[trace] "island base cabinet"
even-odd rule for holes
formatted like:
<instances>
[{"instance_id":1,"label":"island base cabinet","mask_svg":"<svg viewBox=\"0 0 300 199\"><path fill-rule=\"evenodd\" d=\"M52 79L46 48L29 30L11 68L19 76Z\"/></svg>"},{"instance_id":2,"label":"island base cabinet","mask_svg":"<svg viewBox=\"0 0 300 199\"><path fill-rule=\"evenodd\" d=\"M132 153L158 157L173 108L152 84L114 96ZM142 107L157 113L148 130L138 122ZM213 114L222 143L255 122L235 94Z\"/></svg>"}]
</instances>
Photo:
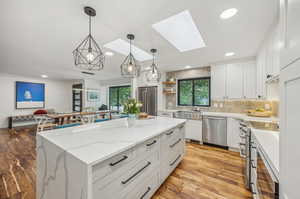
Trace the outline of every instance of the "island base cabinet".
<instances>
[{"instance_id":1,"label":"island base cabinet","mask_svg":"<svg viewBox=\"0 0 300 199\"><path fill-rule=\"evenodd\" d=\"M158 170L159 166L159 151L155 152L148 157L141 161L132 168L123 174L122 176L115 179L110 179L112 180L109 184L105 184L107 180L101 179L98 181L94 182L93 187L93 199L98 199L102 198L109 199L120 199L124 198L127 193L131 190L135 189L139 185L146 179L148 178L147 176Z\"/></svg>"},{"instance_id":2,"label":"island base cabinet","mask_svg":"<svg viewBox=\"0 0 300 199\"><path fill-rule=\"evenodd\" d=\"M126 195L124 199L150 199L155 192L159 187L159 172L160 171L156 170L147 177L146 176L146 180L132 190Z\"/></svg>"},{"instance_id":3,"label":"island base cabinet","mask_svg":"<svg viewBox=\"0 0 300 199\"><path fill-rule=\"evenodd\" d=\"M185 151L185 121L176 119L171 119L175 122L167 128L163 128L160 133L156 132L150 135L146 134L133 143L127 147L113 153L105 158L101 158L101 147L105 148L107 144L90 141L95 144L87 150L85 146L80 145L73 149L67 148L60 148L57 144L53 143L53 139L47 139L41 134L37 134L37 199L122 199L150 199L159 187L177 166L183 158ZM92 158L86 157L91 151L95 151ZM63 132L67 134L73 132ZM97 159L98 152L100 157ZM165 119L159 119L163 120L169 121Z\"/></svg>"}]
</instances>

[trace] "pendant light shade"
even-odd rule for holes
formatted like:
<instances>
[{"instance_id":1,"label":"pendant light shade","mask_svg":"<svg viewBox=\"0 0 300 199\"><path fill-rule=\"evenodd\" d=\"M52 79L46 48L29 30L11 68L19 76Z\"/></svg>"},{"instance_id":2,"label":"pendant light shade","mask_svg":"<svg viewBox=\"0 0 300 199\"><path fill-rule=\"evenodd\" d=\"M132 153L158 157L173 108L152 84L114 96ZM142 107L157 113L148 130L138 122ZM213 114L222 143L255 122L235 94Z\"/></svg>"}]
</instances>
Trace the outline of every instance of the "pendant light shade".
<instances>
[{"instance_id":1,"label":"pendant light shade","mask_svg":"<svg viewBox=\"0 0 300 199\"><path fill-rule=\"evenodd\" d=\"M156 49L152 49L150 50L153 55L153 58L152 63L150 67L150 69L151 70L147 71L146 76L147 81L151 83L155 83L159 82L161 78L161 74L159 70L158 69L157 64L155 62L155 53L157 53L157 50Z\"/></svg>"},{"instance_id":2,"label":"pendant light shade","mask_svg":"<svg viewBox=\"0 0 300 199\"><path fill-rule=\"evenodd\" d=\"M132 34L128 34L127 37L130 41L130 52L129 54L125 59L121 65L121 75L126 78L131 78L138 77L140 74L140 66L138 62L134 57L132 53L131 44L132 46L132 40L134 40L134 35Z\"/></svg>"},{"instance_id":3,"label":"pendant light shade","mask_svg":"<svg viewBox=\"0 0 300 199\"><path fill-rule=\"evenodd\" d=\"M85 70L93 71L97 71L103 69L104 67L105 57L101 49L91 34L91 17L92 17L96 16L96 12L93 8L89 7L84 7L84 11L89 17L89 34L80 44L73 52L73 53L75 64L78 68Z\"/></svg>"}]
</instances>

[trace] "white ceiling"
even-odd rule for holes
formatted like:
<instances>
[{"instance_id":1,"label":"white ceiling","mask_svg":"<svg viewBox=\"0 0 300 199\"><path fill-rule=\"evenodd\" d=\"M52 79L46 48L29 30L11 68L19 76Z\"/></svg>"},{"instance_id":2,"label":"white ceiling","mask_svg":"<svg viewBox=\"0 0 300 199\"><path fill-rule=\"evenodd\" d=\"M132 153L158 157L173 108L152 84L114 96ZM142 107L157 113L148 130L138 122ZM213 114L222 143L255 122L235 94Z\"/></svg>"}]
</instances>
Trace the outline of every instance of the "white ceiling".
<instances>
[{"instance_id":1,"label":"white ceiling","mask_svg":"<svg viewBox=\"0 0 300 199\"><path fill-rule=\"evenodd\" d=\"M43 0L39 1L35 0L0 0L0 51L0 72L11 73L23 75L38 76L45 74L52 78L77 79L87 77L74 68L72 52L87 35L88 31L88 18L83 12L83 6L93 6L97 11L97 15L93 20L92 34L101 46L118 38L126 40L126 33L133 33L137 36L133 44L146 51L156 47L159 51L159 66L161 70L166 71L182 69L186 65L197 67L206 65L210 63L225 60L224 53L229 52L237 53L233 58L255 56L259 46L275 18L277 7L275 0L154 0L105 0ZM151 27L151 25L185 10L189 10L207 46L201 49L181 53ZM103 80L120 77L120 65L125 57L115 52L114 57L107 57L104 70L97 72L95 79ZM227 20L221 20L219 16L222 11L233 7L238 8L239 12L235 17Z\"/></svg>"}]
</instances>

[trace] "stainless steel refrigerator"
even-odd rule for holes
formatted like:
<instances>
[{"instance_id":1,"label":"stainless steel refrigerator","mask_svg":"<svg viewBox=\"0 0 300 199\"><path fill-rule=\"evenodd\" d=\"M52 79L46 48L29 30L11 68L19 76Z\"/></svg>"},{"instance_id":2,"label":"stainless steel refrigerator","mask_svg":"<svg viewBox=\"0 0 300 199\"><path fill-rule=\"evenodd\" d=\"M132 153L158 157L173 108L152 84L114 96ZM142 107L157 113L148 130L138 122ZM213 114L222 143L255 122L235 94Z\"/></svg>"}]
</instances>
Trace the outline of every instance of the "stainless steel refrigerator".
<instances>
[{"instance_id":1,"label":"stainless steel refrigerator","mask_svg":"<svg viewBox=\"0 0 300 199\"><path fill-rule=\"evenodd\" d=\"M143 105L141 109L141 112L144 112L150 115L156 116L157 114L157 86L154 86L150 87L139 87L138 90L138 99Z\"/></svg>"}]
</instances>

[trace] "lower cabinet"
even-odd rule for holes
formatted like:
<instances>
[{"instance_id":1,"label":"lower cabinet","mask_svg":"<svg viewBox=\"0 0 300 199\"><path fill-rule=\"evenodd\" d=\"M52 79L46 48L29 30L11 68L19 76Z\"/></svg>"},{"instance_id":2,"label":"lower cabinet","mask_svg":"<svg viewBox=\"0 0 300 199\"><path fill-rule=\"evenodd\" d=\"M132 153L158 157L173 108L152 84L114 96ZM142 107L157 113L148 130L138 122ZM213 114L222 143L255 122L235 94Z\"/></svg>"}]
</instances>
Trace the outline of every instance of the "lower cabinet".
<instances>
[{"instance_id":1,"label":"lower cabinet","mask_svg":"<svg viewBox=\"0 0 300 199\"><path fill-rule=\"evenodd\" d=\"M240 140L239 129L239 123L240 121L236 119L231 118L227 118L227 141L228 147L236 149L240 148L239 147Z\"/></svg>"},{"instance_id":2,"label":"lower cabinet","mask_svg":"<svg viewBox=\"0 0 300 199\"><path fill-rule=\"evenodd\" d=\"M186 123L186 134L185 138L188 139L198 141L202 141L202 121L198 120L188 120Z\"/></svg>"},{"instance_id":3,"label":"lower cabinet","mask_svg":"<svg viewBox=\"0 0 300 199\"><path fill-rule=\"evenodd\" d=\"M108 199L150 199L159 187L173 171L181 161L185 152L185 126L183 125L167 131L156 137L146 141L146 142L113 157L97 165L94 165L92 170L93 174L92 182L93 180L93 199L103 198Z\"/></svg>"}]
</instances>

